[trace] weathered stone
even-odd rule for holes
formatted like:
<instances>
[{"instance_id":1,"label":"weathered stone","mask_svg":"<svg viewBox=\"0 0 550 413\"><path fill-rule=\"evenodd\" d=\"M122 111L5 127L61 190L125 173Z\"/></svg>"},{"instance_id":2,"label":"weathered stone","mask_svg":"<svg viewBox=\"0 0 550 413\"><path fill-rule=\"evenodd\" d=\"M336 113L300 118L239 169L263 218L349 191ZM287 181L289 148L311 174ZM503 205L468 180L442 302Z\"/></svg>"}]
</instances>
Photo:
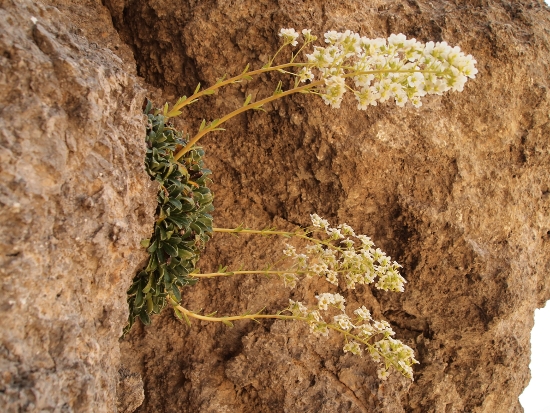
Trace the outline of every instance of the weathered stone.
<instances>
[{"instance_id":1,"label":"weathered stone","mask_svg":"<svg viewBox=\"0 0 550 413\"><path fill-rule=\"evenodd\" d=\"M106 0L55 1L5 0L0 2L0 373L0 411L130 412L141 402L140 375L145 385L145 400L138 412L487 412L521 412L517 397L528 382L529 338L534 310L550 297L550 209L548 80L550 13L542 1L346 0L300 2L295 0L226 1ZM403 264L408 283L405 294L383 293L365 288L345 292L349 306L365 302L376 317L392 321L398 337L415 348L419 361L414 384L394 375L387 383L378 381L374 362L342 353L340 337L313 338L305 326L285 322L237 323L234 329L196 321L190 329L165 312L147 329L138 324L121 345L124 367L120 372L119 338L126 316L125 290L145 257L139 243L151 230L156 190L143 171L143 92L135 75L135 67L158 104L192 92L198 81L208 86L225 73L236 74L248 63L258 68L278 49L280 27L309 28L320 35L327 30L350 29L373 38L401 32L423 41L445 40L476 56L480 72L463 93L427 98L421 109L400 109L388 104L357 113L352 100L333 111L313 96L300 95L272 103L266 113L250 112L227 124L228 131L204 138L208 163L213 171L217 226L290 227L307 224L309 213L317 212L334 222L348 222ZM205 281L184 293L187 308L230 314L267 307L268 312L282 309L291 298L313 303L315 292L327 290L325 283L311 279L290 293L278 280L253 276ZM200 265L205 271L219 264L257 268L279 254L280 245L272 239L215 235ZM280 76L266 75L197 102L185 112L179 124L193 133L203 118L214 119L241 105L247 93L257 98L271 94Z\"/></svg>"},{"instance_id":2,"label":"weathered stone","mask_svg":"<svg viewBox=\"0 0 550 413\"><path fill-rule=\"evenodd\" d=\"M141 377L138 373L133 373L123 367L119 371L119 379L117 385L117 411L120 413L132 413L141 405L144 399L144 395L143 382Z\"/></svg>"},{"instance_id":3,"label":"weathered stone","mask_svg":"<svg viewBox=\"0 0 550 413\"><path fill-rule=\"evenodd\" d=\"M321 35L324 31L350 29L373 38L401 32L423 41L444 40L476 56L480 73L461 93L427 98L422 109L399 109L390 103L358 113L351 99L334 111L313 96L300 95L272 103L266 113L250 112L226 124L228 130L203 139L214 178L216 226L291 226L308 224L308 213L317 212L334 223L344 221L368 236L403 264L408 283L405 294L388 294L362 289L345 292L350 306L360 300L395 325L399 337L415 348L420 361L413 385L396 378L384 384L375 377L375 365L366 358L359 360L341 352L338 337L325 342L310 338L303 328L282 322L238 325L233 330L197 322L190 330L165 313L149 328L135 330L123 347L124 359L144 376L146 399L139 411L232 412L316 411L415 412L521 412L517 397L528 382L529 340L533 310L550 297L549 271L549 128L548 77L549 11L542 1L337 1L177 2L157 1L111 2L115 21L123 39L133 46L139 72L148 82L164 90L167 101L191 92L199 81L208 86L225 73L238 74L247 63L259 68L279 47L278 30L283 27L308 28ZM266 306L269 312L285 307L289 295L275 279L244 278L209 280L185 292L186 307L233 314ZM183 113L182 125L192 133L203 118L215 119L240 105L249 93L256 99L272 93L280 75L266 75L199 101ZM281 250L273 240L228 239L217 234L205 253L202 266L205 270L218 264L256 268ZM290 296L303 298L307 288L302 287ZM311 282L310 289L325 290L327 286ZM304 301L314 302L312 291Z\"/></svg>"},{"instance_id":4,"label":"weathered stone","mask_svg":"<svg viewBox=\"0 0 550 413\"><path fill-rule=\"evenodd\" d=\"M138 242L149 235L155 207L155 189L143 168L144 144L144 120L141 113L144 91L137 83L130 54L113 29L109 15L99 2L90 1L47 3L19 0L0 2L0 208L0 412L112 412L116 410L115 392L119 362L119 339L128 314L125 296L132 277L146 257ZM115 53L109 38L118 41L120 56Z\"/></svg>"}]
</instances>

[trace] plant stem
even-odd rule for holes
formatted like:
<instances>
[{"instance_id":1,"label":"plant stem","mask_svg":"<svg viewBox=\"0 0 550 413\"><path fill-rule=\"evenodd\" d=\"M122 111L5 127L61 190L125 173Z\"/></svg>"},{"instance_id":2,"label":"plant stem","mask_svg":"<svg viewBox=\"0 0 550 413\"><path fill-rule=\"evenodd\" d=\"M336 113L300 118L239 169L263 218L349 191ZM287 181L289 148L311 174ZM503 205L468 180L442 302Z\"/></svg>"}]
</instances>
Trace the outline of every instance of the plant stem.
<instances>
[{"instance_id":1,"label":"plant stem","mask_svg":"<svg viewBox=\"0 0 550 413\"><path fill-rule=\"evenodd\" d=\"M324 84L324 80L319 80L303 86L294 88L286 91L269 97L242 107L230 113L223 117L213 126L206 127L192 138L186 146L177 153L174 157L176 161L186 153L191 150L192 146L202 138L207 133L214 130L218 130L218 126L235 116L251 109L257 109L265 104L277 99L296 93L305 91L311 88ZM271 68L260 69L256 71L245 73L228 80L215 85L208 89L193 96L198 97L208 91L232 82L236 79L241 78L247 75L255 74L269 71L282 69L286 67L301 66L313 66L312 64L302 63L303 64L293 63L289 63ZM370 74L393 73L413 73L417 72L422 73L432 72L433 71L413 70L400 70L385 69L378 70L354 72L345 74L341 77L347 78L360 75ZM193 97L190 97L180 104L178 108L183 107Z\"/></svg>"},{"instance_id":2,"label":"plant stem","mask_svg":"<svg viewBox=\"0 0 550 413\"><path fill-rule=\"evenodd\" d=\"M270 230L262 230L242 229L238 228L234 229L226 228L213 228L213 232L228 233L247 233L252 234L275 235L280 235L290 237L294 236L298 236L300 234L297 232L280 231Z\"/></svg>"},{"instance_id":3,"label":"plant stem","mask_svg":"<svg viewBox=\"0 0 550 413\"><path fill-rule=\"evenodd\" d=\"M299 320L304 321L308 320L304 317L301 317L288 315L276 314L272 315L266 314L252 314L236 316L222 317L217 317L205 316L194 313L190 311L179 305L174 307L176 308L187 316L205 321L216 322L223 322L240 320L251 319L271 319L294 320Z\"/></svg>"},{"instance_id":4,"label":"plant stem","mask_svg":"<svg viewBox=\"0 0 550 413\"><path fill-rule=\"evenodd\" d=\"M192 101L202 96L209 94L214 91L224 86L237 82L242 79L248 76L253 76L272 71L278 71L285 68L294 67L313 66L309 63L288 63L272 67L267 67L249 72L245 72L224 81L215 84L204 90L193 95L189 97L184 101L179 104L174 106L171 111L176 111L182 108L187 105Z\"/></svg>"},{"instance_id":5,"label":"plant stem","mask_svg":"<svg viewBox=\"0 0 550 413\"><path fill-rule=\"evenodd\" d=\"M216 322L224 322L242 320L272 319L293 320L308 322L308 318L299 316L276 314L251 314L236 316L221 317L203 316L190 311L179 305L174 307L187 316L205 321ZM326 323L327 328L342 333L346 338L349 337L362 343L372 350L376 351L374 346L367 341L353 334L334 325ZM373 337L372 335L369 339Z\"/></svg>"},{"instance_id":6,"label":"plant stem","mask_svg":"<svg viewBox=\"0 0 550 413\"><path fill-rule=\"evenodd\" d=\"M188 275L192 277L203 278L209 278L221 276L230 276L244 274L283 274L288 273L299 274L297 273L304 274L311 272L309 271L295 271L289 270L285 271L279 270L240 270L236 271L219 272L211 273L206 273L202 274L192 273Z\"/></svg>"},{"instance_id":7,"label":"plant stem","mask_svg":"<svg viewBox=\"0 0 550 413\"><path fill-rule=\"evenodd\" d=\"M278 235L286 237L295 237L305 239L312 242L320 245L324 245L334 250L342 252L342 249L331 244L329 239L325 241L310 237L304 234L306 233L294 232L279 231L269 230L256 230L237 228L233 229L221 228L213 228L213 232L228 233L246 233L250 234L271 235Z\"/></svg>"},{"instance_id":8,"label":"plant stem","mask_svg":"<svg viewBox=\"0 0 550 413\"><path fill-rule=\"evenodd\" d=\"M291 268L284 270L241 270L221 272L209 273L191 273L187 276L198 278L208 278L228 276L238 275L245 274L316 274L312 271L296 270ZM343 273L348 272L348 270L338 270L334 272Z\"/></svg>"},{"instance_id":9,"label":"plant stem","mask_svg":"<svg viewBox=\"0 0 550 413\"><path fill-rule=\"evenodd\" d=\"M279 93L242 107L226 115L219 120L214 127L206 127L192 138L187 145L174 156L174 159L177 160L190 150L191 150L192 146L206 134L212 130L217 129L219 126L235 116L251 109L256 109L274 100L296 93L302 92L313 87L319 86L323 84L323 79L300 87L291 89L281 93Z\"/></svg>"}]
</instances>

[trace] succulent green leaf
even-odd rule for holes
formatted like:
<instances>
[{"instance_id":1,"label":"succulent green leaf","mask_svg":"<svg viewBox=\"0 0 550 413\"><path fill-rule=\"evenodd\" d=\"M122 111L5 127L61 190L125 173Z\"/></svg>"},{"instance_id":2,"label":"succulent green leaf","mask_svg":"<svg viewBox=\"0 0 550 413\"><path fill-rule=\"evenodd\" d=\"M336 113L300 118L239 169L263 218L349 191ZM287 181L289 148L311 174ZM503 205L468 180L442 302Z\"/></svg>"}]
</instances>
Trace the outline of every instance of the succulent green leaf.
<instances>
[{"instance_id":1,"label":"succulent green leaf","mask_svg":"<svg viewBox=\"0 0 550 413\"><path fill-rule=\"evenodd\" d=\"M139 317L141 321L144 325L148 325L151 324L150 318L148 313L146 313L148 312L144 310L139 313Z\"/></svg>"},{"instance_id":2,"label":"succulent green leaf","mask_svg":"<svg viewBox=\"0 0 550 413\"><path fill-rule=\"evenodd\" d=\"M162 249L169 255L172 257L177 257L178 255L178 249L170 244L168 243L163 243L162 245Z\"/></svg>"},{"instance_id":3,"label":"succulent green leaf","mask_svg":"<svg viewBox=\"0 0 550 413\"><path fill-rule=\"evenodd\" d=\"M210 182L208 176L212 172L203 166L204 149L196 146L177 162L173 160L174 152L178 146L185 146L190 137L178 131L169 124L165 123L167 119L180 113L179 106L188 98L184 96L177 101L170 112L167 104L159 111L152 112L152 105L149 101L146 108L147 126L145 138L148 145L145 162L145 169L154 180L160 184L157 196L159 204L158 211L159 216L154 225L153 236L148 240L142 240L141 244L151 255L145 268L136 275L127 293L130 313L124 333L128 332L137 317L145 324L150 323L150 314L158 314L169 302L181 299L180 287L194 285L198 279L188 276L194 270L202 248L209 239L212 229L212 217L209 213L213 210L211 193L207 186ZM208 127L214 131L220 120L214 120ZM206 90L203 94L212 94L215 90ZM180 315L189 323L185 314L180 311ZM200 128L206 128L205 119Z\"/></svg>"}]
</instances>

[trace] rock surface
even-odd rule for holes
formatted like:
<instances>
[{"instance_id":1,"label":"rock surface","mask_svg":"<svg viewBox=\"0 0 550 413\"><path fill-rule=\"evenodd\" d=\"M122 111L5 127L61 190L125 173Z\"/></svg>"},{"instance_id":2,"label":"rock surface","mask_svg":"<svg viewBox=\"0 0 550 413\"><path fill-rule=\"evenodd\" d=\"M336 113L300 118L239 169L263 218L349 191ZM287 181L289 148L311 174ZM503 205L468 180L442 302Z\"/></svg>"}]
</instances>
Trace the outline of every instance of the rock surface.
<instances>
[{"instance_id":1,"label":"rock surface","mask_svg":"<svg viewBox=\"0 0 550 413\"><path fill-rule=\"evenodd\" d=\"M144 146L143 142L144 126L141 108L145 93L138 83L130 51L118 38L106 9L95 1L37 3L25 0L0 2L0 379L0 412L116 412L116 388L120 355L118 341L128 314L125 293L133 276L146 258L138 242L149 235L155 207L155 190L143 168Z\"/></svg>"},{"instance_id":2,"label":"rock surface","mask_svg":"<svg viewBox=\"0 0 550 413\"><path fill-rule=\"evenodd\" d=\"M116 390L117 398L117 409L118 413L132 413L144 402L144 388L143 381L139 373L134 373L122 367L119 371L119 377Z\"/></svg>"},{"instance_id":3,"label":"rock surface","mask_svg":"<svg viewBox=\"0 0 550 413\"><path fill-rule=\"evenodd\" d=\"M166 101L191 92L199 81L208 86L225 73L238 74L247 63L259 68L278 48L278 30L283 27L310 28L315 32L350 29L373 38L401 32L423 41L446 41L476 56L480 73L461 93L428 98L419 110L387 104L358 113L351 101L334 111L312 96L296 96L274 103L266 113L250 112L225 125L229 130L203 139L214 175L215 225L228 227L244 223L250 227L306 225L310 213L316 212L334 222L348 222L403 264L408 284L404 294L386 294L363 289L345 292L348 303L363 302L397 327L397 336L415 348L420 361L413 384L396 378L380 383L373 362L343 354L338 336L326 341L311 338L303 327L282 322L255 324L242 322L233 329L197 322L189 329L166 313L149 328L137 328L122 346L125 362L144 376L146 398L139 412L416 412L521 412L518 396L529 381L529 337L534 309L550 297L550 284L546 277L550 264L549 100L549 11L542 1L293 1L289 0L172 2L159 0L135 2L107 1L121 36L133 48L140 76L163 90ZM324 291L326 286L314 283L290 293L277 281L254 277L205 281L184 293L187 307L230 315L267 306L269 312L284 308L289 296L313 303L313 291ZM217 234L204 255L203 270L222 264L255 268L281 250L271 239L229 238ZM184 113L182 126L194 132L203 117L216 118L241 105L247 93L257 98L272 94L279 76L266 76L198 102Z\"/></svg>"},{"instance_id":4,"label":"rock surface","mask_svg":"<svg viewBox=\"0 0 550 413\"><path fill-rule=\"evenodd\" d=\"M44 2L0 0L0 330L0 411L131 412L141 400L140 374L146 398L137 412L300 412L521 413L517 398L529 380L529 339L534 310L550 298L550 221L549 70L550 12L542 1L313 0L199 1L60 0ZM376 316L392 322L399 338L414 348L420 361L413 383L396 376L381 383L372 360L342 353L340 337L315 338L300 324L283 322L237 323L234 329L196 321L190 329L165 312L148 328L138 325L121 344L122 364L118 341L127 313L124 291L145 257L138 243L150 233L156 190L143 171L143 95L136 71L158 103L191 93L198 81L208 86L225 73L236 74L248 63L258 68L278 49L280 27L309 28L314 32L350 29L373 38L401 32L421 40L447 41L476 56L480 73L461 93L426 99L421 109L381 105L360 113L349 100L336 112L312 96L298 95L272 104L267 113L247 113L227 124L228 131L204 138L216 196L215 226L292 227L308 224L308 214L316 212L333 222L347 222L403 264L408 283L404 294L384 293L364 288L344 292L349 306L364 302ZM324 283L311 279L290 293L277 279L251 276L205 281L185 291L184 305L230 315L266 307L271 313L285 307L289 297L313 304L315 293L328 289ZM279 254L281 245L273 239L216 235L205 251L201 269L210 270L219 264L257 268ZM271 94L280 77L268 75L199 101L185 112L179 125L193 132L203 118L214 119L241 105L247 93L256 98Z\"/></svg>"}]
</instances>

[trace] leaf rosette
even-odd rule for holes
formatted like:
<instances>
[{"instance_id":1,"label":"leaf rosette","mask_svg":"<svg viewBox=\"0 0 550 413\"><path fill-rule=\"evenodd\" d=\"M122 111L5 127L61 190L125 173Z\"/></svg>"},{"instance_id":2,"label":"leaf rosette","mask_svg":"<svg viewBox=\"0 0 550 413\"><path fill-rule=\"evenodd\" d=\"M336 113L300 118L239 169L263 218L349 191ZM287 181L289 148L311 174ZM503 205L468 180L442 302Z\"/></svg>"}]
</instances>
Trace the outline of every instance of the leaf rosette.
<instances>
[{"instance_id":1,"label":"leaf rosette","mask_svg":"<svg viewBox=\"0 0 550 413\"><path fill-rule=\"evenodd\" d=\"M189 138L166 122L166 118L161 111L152 109L152 103L148 102L145 111L147 118L146 140L147 146L145 168L151 178L160 184L157 196L158 204L156 212L157 217L151 239L142 241L142 246L147 248L150 255L147 266L134 277L132 284L127 293L127 298L130 314L124 333L128 332L138 317L144 325L150 324L150 314L158 314L170 300L172 305L181 303L181 287L195 284L197 280L189 276L194 270L203 248L212 235L213 194L208 187L211 171L203 166L204 150L197 145L176 161L173 153L188 144Z\"/></svg>"}]
</instances>

